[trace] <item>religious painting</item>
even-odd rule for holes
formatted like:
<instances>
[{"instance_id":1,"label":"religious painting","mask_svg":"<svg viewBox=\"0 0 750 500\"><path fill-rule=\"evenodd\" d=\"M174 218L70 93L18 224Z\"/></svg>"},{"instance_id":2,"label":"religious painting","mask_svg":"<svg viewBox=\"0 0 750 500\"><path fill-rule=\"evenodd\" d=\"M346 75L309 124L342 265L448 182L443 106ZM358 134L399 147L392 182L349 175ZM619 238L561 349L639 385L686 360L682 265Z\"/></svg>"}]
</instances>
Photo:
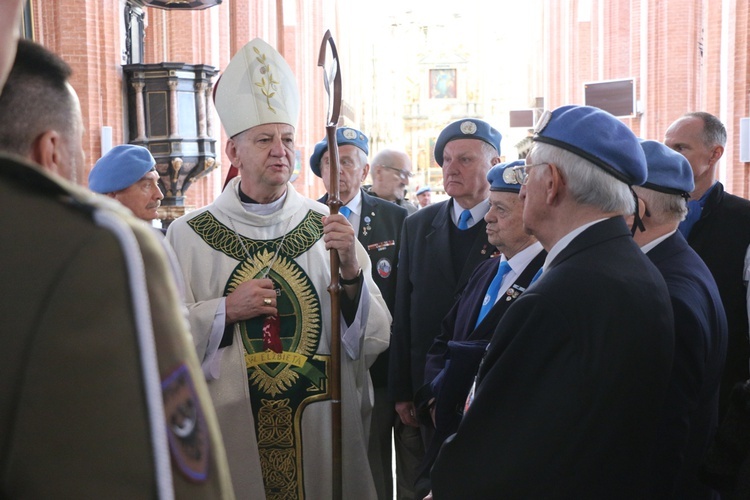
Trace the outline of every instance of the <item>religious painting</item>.
<instances>
[{"instance_id":1,"label":"religious painting","mask_svg":"<svg viewBox=\"0 0 750 500\"><path fill-rule=\"evenodd\" d=\"M456 73L456 69L432 69L430 72L430 99L455 99L457 96Z\"/></svg>"}]
</instances>

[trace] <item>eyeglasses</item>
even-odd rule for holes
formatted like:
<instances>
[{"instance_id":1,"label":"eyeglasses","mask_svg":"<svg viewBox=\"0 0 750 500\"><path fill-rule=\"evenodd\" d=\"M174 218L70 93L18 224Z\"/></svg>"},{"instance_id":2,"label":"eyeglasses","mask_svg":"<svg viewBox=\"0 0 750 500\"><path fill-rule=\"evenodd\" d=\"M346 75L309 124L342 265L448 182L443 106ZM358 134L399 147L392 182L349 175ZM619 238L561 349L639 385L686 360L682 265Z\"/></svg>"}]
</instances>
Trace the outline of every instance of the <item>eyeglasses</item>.
<instances>
[{"instance_id":1,"label":"eyeglasses","mask_svg":"<svg viewBox=\"0 0 750 500\"><path fill-rule=\"evenodd\" d=\"M383 165L380 165L381 167L398 173L400 177L404 180L407 180L413 176L411 172L404 170L399 169L395 167Z\"/></svg>"},{"instance_id":2,"label":"eyeglasses","mask_svg":"<svg viewBox=\"0 0 750 500\"><path fill-rule=\"evenodd\" d=\"M539 163L535 164L527 165L522 165L511 168L512 171L518 184L525 185L528 181L529 176L528 169L533 167L545 165L550 165L547 163Z\"/></svg>"}]
</instances>

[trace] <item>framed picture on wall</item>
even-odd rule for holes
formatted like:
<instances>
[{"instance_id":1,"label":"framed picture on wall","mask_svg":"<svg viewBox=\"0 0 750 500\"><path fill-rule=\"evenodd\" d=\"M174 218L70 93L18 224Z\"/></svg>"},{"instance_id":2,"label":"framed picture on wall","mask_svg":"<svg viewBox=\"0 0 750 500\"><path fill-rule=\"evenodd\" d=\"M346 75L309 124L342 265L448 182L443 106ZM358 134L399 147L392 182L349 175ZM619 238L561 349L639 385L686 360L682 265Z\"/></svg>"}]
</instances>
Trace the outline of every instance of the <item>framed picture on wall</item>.
<instances>
[{"instance_id":1,"label":"framed picture on wall","mask_svg":"<svg viewBox=\"0 0 750 500\"><path fill-rule=\"evenodd\" d=\"M430 85L430 99L455 99L457 96L456 73L456 69L432 69L429 71Z\"/></svg>"}]
</instances>

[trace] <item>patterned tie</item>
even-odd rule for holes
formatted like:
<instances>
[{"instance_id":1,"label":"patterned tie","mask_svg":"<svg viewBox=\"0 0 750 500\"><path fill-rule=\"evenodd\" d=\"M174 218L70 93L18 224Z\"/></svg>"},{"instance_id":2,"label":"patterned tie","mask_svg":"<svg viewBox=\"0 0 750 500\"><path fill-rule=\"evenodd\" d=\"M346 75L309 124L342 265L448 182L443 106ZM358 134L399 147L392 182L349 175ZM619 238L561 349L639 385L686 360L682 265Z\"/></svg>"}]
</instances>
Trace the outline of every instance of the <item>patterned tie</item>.
<instances>
[{"instance_id":1,"label":"patterned tie","mask_svg":"<svg viewBox=\"0 0 750 500\"><path fill-rule=\"evenodd\" d=\"M489 286L481 307L475 327L476 328L495 304L500 286L505 275L512 269L507 261L502 261L499 265L495 276Z\"/></svg>"},{"instance_id":2,"label":"patterned tie","mask_svg":"<svg viewBox=\"0 0 750 500\"><path fill-rule=\"evenodd\" d=\"M351 210L350 208L346 206L342 206L339 210L339 213L343 215L348 219L350 214L351 214Z\"/></svg>"},{"instance_id":3,"label":"patterned tie","mask_svg":"<svg viewBox=\"0 0 750 500\"><path fill-rule=\"evenodd\" d=\"M471 213L469 209L463 211L460 215L457 227L461 230L465 230L469 228L468 223L468 221L471 217Z\"/></svg>"}]
</instances>

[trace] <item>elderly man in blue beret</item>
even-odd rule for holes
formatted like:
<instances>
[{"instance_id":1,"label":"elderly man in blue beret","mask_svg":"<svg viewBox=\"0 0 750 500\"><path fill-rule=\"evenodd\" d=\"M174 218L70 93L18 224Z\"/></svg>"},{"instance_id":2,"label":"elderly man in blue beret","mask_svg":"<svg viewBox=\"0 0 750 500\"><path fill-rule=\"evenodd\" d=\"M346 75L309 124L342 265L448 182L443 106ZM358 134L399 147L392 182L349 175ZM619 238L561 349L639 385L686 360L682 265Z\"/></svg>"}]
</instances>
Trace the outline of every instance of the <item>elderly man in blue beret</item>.
<instances>
[{"instance_id":1,"label":"elderly man in blue beret","mask_svg":"<svg viewBox=\"0 0 750 500\"><path fill-rule=\"evenodd\" d=\"M118 201L132 211L135 216L142 220L150 222L158 218L158 209L164 196L158 184L159 180L159 175L155 168L155 161L149 150L145 147L129 144L115 146L96 162L89 175L89 187L92 191L106 195Z\"/></svg>"},{"instance_id":2,"label":"elderly man in blue beret","mask_svg":"<svg viewBox=\"0 0 750 500\"><path fill-rule=\"evenodd\" d=\"M419 206L419 208L423 208L428 205L432 204L431 197L431 190L430 186L423 186L416 191L416 195Z\"/></svg>"},{"instance_id":3,"label":"elderly man in blue beret","mask_svg":"<svg viewBox=\"0 0 750 500\"><path fill-rule=\"evenodd\" d=\"M521 186L512 168L525 164L523 160L495 165L486 177L490 184L489 209L484 218L489 242L498 249L499 255L479 264L469 280L461 296L442 322L441 330L427 354L425 370L425 383L415 396L421 417L427 408L436 429L421 466L420 485L428 490L429 472L442 442L455 432L461 417L462 409L481 358L499 320L512 303L525 291L543 264L546 253L536 238L525 231L522 223L523 203L518 196Z\"/></svg>"},{"instance_id":4,"label":"elderly man in blue beret","mask_svg":"<svg viewBox=\"0 0 750 500\"><path fill-rule=\"evenodd\" d=\"M441 321L449 311L477 265L491 257L496 249L488 240L484 218L489 209L489 186L487 174L491 167L499 162L501 134L487 122L472 118L456 121L446 126L438 136L434 152L436 161L442 168L444 188L450 199L421 209L408 217L404 224L399 262L396 306L390 352L389 393L403 424L419 426L414 405L415 394L423 384L426 354L440 330ZM423 422L421 428L425 444L429 443L432 430L431 424Z\"/></svg>"},{"instance_id":5,"label":"elderly man in blue beret","mask_svg":"<svg viewBox=\"0 0 750 500\"><path fill-rule=\"evenodd\" d=\"M685 157L657 141L643 140L641 144L648 162L648 179L641 187L634 187L639 199L639 207L644 229L634 234L634 239L663 275L671 297L675 324L675 356L665 410L659 429L654 475L656 479L654 498L707 499L718 498L717 494L699 479L703 461L718 424L719 390L727 350L728 334L726 317L717 285L706 264L688 244L677 228L687 213L687 199L694 188L692 167Z\"/></svg>"},{"instance_id":6,"label":"elderly man in blue beret","mask_svg":"<svg viewBox=\"0 0 750 500\"><path fill-rule=\"evenodd\" d=\"M499 321L480 366L473 398L455 434L443 444L431 473L434 498L501 498L505 499L560 498L592 499L613 498L649 498L653 489L652 460L674 353L674 326L669 294L663 277L634 241L624 218L636 210L631 186L645 183L647 175L645 155L636 136L619 119L599 109L585 106L564 106L543 114L537 125L526 165L514 168L521 186L524 228L536 237L548 253L540 277L511 305Z\"/></svg>"},{"instance_id":7,"label":"elderly man in blue beret","mask_svg":"<svg viewBox=\"0 0 750 500\"><path fill-rule=\"evenodd\" d=\"M343 205L339 211L346 216L359 240L367 251L371 264L372 278L380 290L389 310L393 314L396 295L396 278L402 224L408 213L406 209L391 201L368 194L362 186L370 167L367 156L369 152L368 139L364 133L351 127L340 127L336 132L340 166L339 177L339 197ZM412 496L413 475L404 476L404 472L413 468L417 465L408 461L416 452L410 448L410 444L420 439L413 428L399 425L393 406L387 396L388 349L378 355L370 370L374 391L374 401L370 429L368 455L379 499L391 498L393 490L392 458L393 438L395 432L396 467L398 488L402 495ZM330 154L327 137L315 145L313 153L310 158L310 167L314 174L322 178L326 190L330 193ZM327 193L319 201L326 204L329 198Z\"/></svg>"}]
</instances>

